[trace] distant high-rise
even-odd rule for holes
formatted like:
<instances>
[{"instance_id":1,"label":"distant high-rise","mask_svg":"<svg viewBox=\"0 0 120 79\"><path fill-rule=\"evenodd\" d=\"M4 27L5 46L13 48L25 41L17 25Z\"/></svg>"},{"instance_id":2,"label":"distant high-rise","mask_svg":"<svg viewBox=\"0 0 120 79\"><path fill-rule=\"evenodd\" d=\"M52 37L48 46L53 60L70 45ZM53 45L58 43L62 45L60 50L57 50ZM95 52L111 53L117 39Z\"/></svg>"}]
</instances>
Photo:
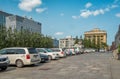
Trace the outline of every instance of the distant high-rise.
<instances>
[{"instance_id":1,"label":"distant high-rise","mask_svg":"<svg viewBox=\"0 0 120 79\"><path fill-rule=\"evenodd\" d=\"M30 31L33 32L41 33L41 23L37 22L30 18L24 17L23 17L16 15L11 14L0 11L0 23L1 25L6 27L7 28L11 28L12 30L15 29L19 31L22 29L25 29Z\"/></svg>"}]
</instances>

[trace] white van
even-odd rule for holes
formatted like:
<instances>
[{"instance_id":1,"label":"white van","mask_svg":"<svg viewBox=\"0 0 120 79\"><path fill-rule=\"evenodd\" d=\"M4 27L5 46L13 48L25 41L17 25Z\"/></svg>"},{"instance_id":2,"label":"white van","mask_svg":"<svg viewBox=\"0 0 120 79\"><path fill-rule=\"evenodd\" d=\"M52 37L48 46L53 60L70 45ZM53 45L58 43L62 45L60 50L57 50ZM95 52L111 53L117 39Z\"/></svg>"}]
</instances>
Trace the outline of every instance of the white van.
<instances>
[{"instance_id":1,"label":"white van","mask_svg":"<svg viewBox=\"0 0 120 79\"><path fill-rule=\"evenodd\" d=\"M23 67L25 65L30 65L39 63L41 60L41 59L38 53L35 48L32 48L28 47L30 48L26 47L13 47L9 48L5 48L0 50L0 54L4 55L8 57L10 61L10 64L16 65L18 67Z\"/></svg>"}]
</instances>

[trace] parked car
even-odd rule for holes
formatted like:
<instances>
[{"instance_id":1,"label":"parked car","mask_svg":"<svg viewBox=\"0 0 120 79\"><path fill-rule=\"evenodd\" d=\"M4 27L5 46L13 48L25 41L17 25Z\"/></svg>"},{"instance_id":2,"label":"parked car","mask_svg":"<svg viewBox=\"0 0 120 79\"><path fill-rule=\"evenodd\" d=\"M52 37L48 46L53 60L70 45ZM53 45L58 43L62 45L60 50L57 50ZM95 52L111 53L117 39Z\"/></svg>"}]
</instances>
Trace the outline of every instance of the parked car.
<instances>
[{"instance_id":1,"label":"parked car","mask_svg":"<svg viewBox=\"0 0 120 79\"><path fill-rule=\"evenodd\" d=\"M98 51L104 53L105 51L105 49L101 49Z\"/></svg>"},{"instance_id":2,"label":"parked car","mask_svg":"<svg viewBox=\"0 0 120 79\"><path fill-rule=\"evenodd\" d=\"M44 54L40 53L41 62L50 62L49 56Z\"/></svg>"},{"instance_id":3,"label":"parked car","mask_svg":"<svg viewBox=\"0 0 120 79\"><path fill-rule=\"evenodd\" d=\"M6 70L10 62L10 61L7 56L0 55L0 68L2 71Z\"/></svg>"},{"instance_id":4,"label":"parked car","mask_svg":"<svg viewBox=\"0 0 120 79\"><path fill-rule=\"evenodd\" d=\"M44 48L36 48L36 50L40 53L47 55L48 55L49 59L50 60L55 59L59 59L59 55L51 50L52 49Z\"/></svg>"},{"instance_id":5,"label":"parked car","mask_svg":"<svg viewBox=\"0 0 120 79\"><path fill-rule=\"evenodd\" d=\"M21 47L11 47L9 48L5 48L0 50L0 54L1 54L8 57L10 61L11 66L12 65L15 65L20 68L24 66L25 65L31 65L39 63L41 61L40 57L38 53L35 49L35 48Z\"/></svg>"},{"instance_id":6,"label":"parked car","mask_svg":"<svg viewBox=\"0 0 120 79\"><path fill-rule=\"evenodd\" d=\"M81 54L80 48L79 47L75 47L74 50L77 55L80 54Z\"/></svg>"},{"instance_id":7,"label":"parked car","mask_svg":"<svg viewBox=\"0 0 120 79\"><path fill-rule=\"evenodd\" d=\"M59 56L60 57L66 57L66 53L61 49L63 48L51 48L53 52L56 52Z\"/></svg>"},{"instance_id":8,"label":"parked car","mask_svg":"<svg viewBox=\"0 0 120 79\"><path fill-rule=\"evenodd\" d=\"M72 53L69 49L65 49L64 52L65 52L67 56L71 56L72 54Z\"/></svg>"},{"instance_id":9,"label":"parked car","mask_svg":"<svg viewBox=\"0 0 120 79\"><path fill-rule=\"evenodd\" d=\"M76 55L76 53L74 49L72 48L68 50L73 54L71 55Z\"/></svg>"}]
</instances>

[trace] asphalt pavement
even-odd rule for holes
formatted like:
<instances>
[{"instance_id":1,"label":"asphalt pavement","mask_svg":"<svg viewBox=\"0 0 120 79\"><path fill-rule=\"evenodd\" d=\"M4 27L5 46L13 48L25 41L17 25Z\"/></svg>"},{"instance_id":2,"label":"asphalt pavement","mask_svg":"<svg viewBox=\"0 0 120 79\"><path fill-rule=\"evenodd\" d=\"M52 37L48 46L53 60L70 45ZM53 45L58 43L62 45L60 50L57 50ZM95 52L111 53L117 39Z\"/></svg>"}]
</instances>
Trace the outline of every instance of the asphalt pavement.
<instances>
[{"instance_id":1,"label":"asphalt pavement","mask_svg":"<svg viewBox=\"0 0 120 79\"><path fill-rule=\"evenodd\" d=\"M88 53L74 56L70 56L66 58L63 58L58 60L54 60L48 63L43 63L33 66L26 66L22 68L18 68L14 66L10 66L6 71L2 72L0 72L0 79L120 79L120 60L116 60L112 57L112 53L107 52L105 53L99 53L95 52L97 53Z\"/></svg>"}]
</instances>

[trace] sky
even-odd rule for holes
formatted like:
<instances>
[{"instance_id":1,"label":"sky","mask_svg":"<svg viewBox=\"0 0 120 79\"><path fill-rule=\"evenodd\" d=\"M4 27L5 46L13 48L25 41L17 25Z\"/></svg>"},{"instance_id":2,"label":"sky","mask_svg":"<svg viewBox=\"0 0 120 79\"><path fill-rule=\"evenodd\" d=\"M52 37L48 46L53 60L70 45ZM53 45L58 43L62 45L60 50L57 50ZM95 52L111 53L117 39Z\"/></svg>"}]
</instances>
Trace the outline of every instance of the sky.
<instances>
[{"instance_id":1,"label":"sky","mask_svg":"<svg viewBox=\"0 0 120 79\"><path fill-rule=\"evenodd\" d=\"M33 19L34 20L39 22L42 23L42 34L46 35L59 39L64 38L67 36L71 36L75 38L76 36L80 37L82 35L83 39L84 37L84 32L89 31L95 28L100 28L101 30L105 30L107 33L107 44L110 45L111 45L112 41L114 41L116 32L117 32L119 27L120 21L120 0L0 0L0 10L2 10L2 11L16 15L23 16L27 16L28 18L32 17Z\"/></svg>"}]
</instances>

